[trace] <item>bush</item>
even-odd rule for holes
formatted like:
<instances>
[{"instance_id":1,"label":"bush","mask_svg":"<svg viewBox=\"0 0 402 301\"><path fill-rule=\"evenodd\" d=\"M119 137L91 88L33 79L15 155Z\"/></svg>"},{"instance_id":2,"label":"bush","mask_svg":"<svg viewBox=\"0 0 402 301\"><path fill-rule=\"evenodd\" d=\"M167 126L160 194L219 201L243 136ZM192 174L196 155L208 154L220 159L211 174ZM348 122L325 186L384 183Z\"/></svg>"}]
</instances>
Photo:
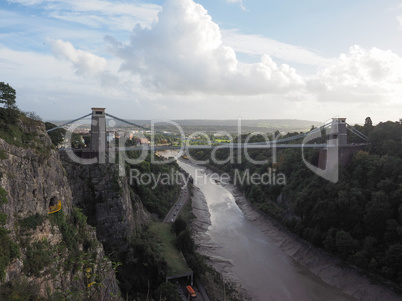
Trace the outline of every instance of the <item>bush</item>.
<instances>
[{"instance_id":1,"label":"bush","mask_svg":"<svg viewBox=\"0 0 402 301\"><path fill-rule=\"evenodd\" d=\"M19 221L19 224L21 228L25 230L36 229L36 227L42 224L45 218L45 216L37 213L34 215L32 215L25 218Z\"/></svg>"},{"instance_id":2,"label":"bush","mask_svg":"<svg viewBox=\"0 0 402 301\"><path fill-rule=\"evenodd\" d=\"M187 229L187 224L185 220L180 216L173 222L171 230L172 229L173 231L177 236L183 231Z\"/></svg>"},{"instance_id":3,"label":"bush","mask_svg":"<svg viewBox=\"0 0 402 301\"><path fill-rule=\"evenodd\" d=\"M177 288L173 283L169 282L163 282L154 293L154 300L159 300L180 301L181 299L178 293Z\"/></svg>"},{"instance_id":4,"label":"bush","mask_svg":"<svg viewBox=\"0 0 402 301\"><path fill-rule=\"evenodd\" d=\"M20 280L18 281L10 282L3 284L0 288L0 300L10 301L23 300L39 300L39 286L28 283L26 280Z\"/></svg>"},{"instance_id":5,"label":"bush","mask_svg":"<svg viewBox=\"0 0 402 301\"><path fill-rule=\"evenodd\" d=\"M63 209L49 216L50 220L52 223L57 225L62 235L64 243L65 243L69 251L74 251L78 250L78 240L77 233L71 225L67 223L65 213L64 215Z\"/></svg>"},{"instance_id":6,"label":"bush","mask_svg":"<svg viewBox=\"0 0 402 301\"><path fill-rule=\"evenodd\" d=\"M0 226L5 225L7 221L7 215L1 212L0 213Z\"/></svg>"},{"instance_id":7,"label":"bush","mask_svg":"<svg viewBox=\"0 0 402 301\"><path fill-rule=\"evenodd\" d=\"M49 253L51 247L50 243L46 240L43 241L35 242L28 247L26 255L26 260L24 260L24 266L23 271L29 276L40 276L42 270L48 266L52 262L52 258Z\"/></svg>"},{"instance_id":8,"label":"bush","mask_svg":"<svg viewBox=\"0 0 402 301\"><path fill-rule=\"evenodd\" d=\"M184 253L194 253L195 248L195 244L192 238L189 230L188 229L183 231L178 235L176 244L178 249L182 251Z\"/></svg>"},{"instance_id":9,"label":"bush","mask_svg":"<svg viewBox=\"0 0 402 301\"><path fill-rule=\"evenodd\" d=\"M73 207L73 210L74 224L80 227L81 228L85 228L87 224L87 217L82 213L82 209L81 209L77 207Z\"/></svg>"},{"instance_id":10,"label":"bush","mask_svg":"<svg viewBox=\"0 0 402 301\"><path fill-rule=\"evenodd\" d=\"M7 155L5 151L4 150L0 150L0 160L2 160L7 159Z\"/></svg>"},{"instance_id":11,"label":"bush","mask_svg":"<svg viewBox=\"0 0 402 301\"><path fill-rule=\"evenodd\" d=\"M5 270L11 261L13 259L19 257L20 253L19 252L19 246L12 241L8 234L10 232L5 229L1 227L0 228L0 280L5 278Z\"/></svg>"},{"instance_id":12,"label":"bush","mask_svg":"<svg viewBox=\"0 0 402 301\"><path fill-rule=\"evenodd\" d=\"M4 204L8 202L7 197L7 193L5 189L1 187L0 188L0 205Z\"/></svg>"}]
</instances>

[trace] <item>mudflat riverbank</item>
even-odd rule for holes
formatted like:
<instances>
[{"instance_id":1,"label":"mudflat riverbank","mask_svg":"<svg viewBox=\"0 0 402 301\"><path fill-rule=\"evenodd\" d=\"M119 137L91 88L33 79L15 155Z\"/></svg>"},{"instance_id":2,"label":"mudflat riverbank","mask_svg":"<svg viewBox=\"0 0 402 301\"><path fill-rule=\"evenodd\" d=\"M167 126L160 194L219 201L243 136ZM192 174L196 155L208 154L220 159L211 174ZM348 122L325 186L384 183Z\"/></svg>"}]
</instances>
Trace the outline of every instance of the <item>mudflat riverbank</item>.
<instances>
[{"instance_id":1,"label":"mudflat riverbank","mask_svg":"<svg viewBox=\"0 0 402 301\"><path fill-rule=\"evenodd\" d=\"M302 301L320 301L325 300L350 301L355 299L345 294L339 289L327 284L304 267L298 264L284 252L265 234L251 221L247 219L235 201L234 195L226 188L222 186L207 175L208 171L200 167L179 162L182 168L193 176L196 189L193 198L193 213L197 218L194 222L193 227L195 240L200 247L199 252L208 258L209 262L238 293L230 295L239 300Z\"/></svg>"},{"instance_id":2,"label":"mudflat riverbank","mask_svg":"<svg viewBox=\"0 0 402 301\"><path fill-rule=\"evenodd\" d=\"M220 183L221 187L231 194L245 219L251 223L288 256L293 262L299 274L305 274L308 282L295 284L297 286L305 285L314 289L321 281L325 284L319 284L320 298L325 296L325 300L388 300L393 301L402 300L402 297L397 295L389 289L372 283L360 273L352 268L344 266L340 260L313 246L282 227L254 209L239 191L231 184ZM222 274L226 281L232 283L234 288L238 291L240 299L247 300L263 300L250 294L249 285L244 285L244 278L240 279L236 270L236 262L229 256L225 256L224 247L216 243L217 240L212 238L210 229L215 227L211 221L211 206L207 202L205 196L199 188L195 187L193 202L193 212L196 217L193 226L194 237L200 247L199 252L209 258L209 264ZM294 299L294 297L289 297L283 300L309 300L305 298ZM282 300L273 296L270 300ZM206 174L211 173L207 170L203 170ZM194 168L200 168L194 165L190 165ZM327 285L326 289L321 289Z\"/></svg>"},{"instance_id":3,"label":"mudflat riverbank","mask_svg":"<svg viewBox=\"0 0 402 301\"><path fill-rule=\"evenodd\" d=\"M220 247L215 243L213 241L208 233L208 229L211 225L210 214L204 195L199 188L194 186L192 202L192 212L196 217L192 223L192 232L193 238L198 247L197 252L206 257L207 264L213 267L216 271L220 273L226 283L230 283L231 287L236 291L232 296L240 300L253 300L242 286L240 280L232 273L233 261L230 260L218 255L217 254Z\"/></svg>"},{"instance_id":4,"label":"mudflat riverbank","mask_svg":"<svg viewBox=\"0 0 402 301\"><path fill-rule=\"evenodd\" d=\"M313 246L282 227L268 217L255 210L242 194L231 184L222 184L226 189L232 193L238 206L240 207L246 218L254 224L290 257L297 263L309 269L313 274L318 276L326 283L332 286L340 288L346 294L358 300L369 301L402 301L402 296L398 295L388 288L373 283L358 271L343 265L341 260Z\"/></svg>"}]
</instances>

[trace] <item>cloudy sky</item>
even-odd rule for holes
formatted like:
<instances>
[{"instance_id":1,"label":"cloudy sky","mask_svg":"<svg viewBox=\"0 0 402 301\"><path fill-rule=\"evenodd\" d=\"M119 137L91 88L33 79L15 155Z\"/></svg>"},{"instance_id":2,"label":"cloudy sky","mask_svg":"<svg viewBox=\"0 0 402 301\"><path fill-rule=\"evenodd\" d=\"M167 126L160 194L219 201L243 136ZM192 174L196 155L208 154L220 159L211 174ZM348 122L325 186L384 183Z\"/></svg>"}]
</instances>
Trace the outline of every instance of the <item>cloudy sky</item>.
<instances>
[{"instance_id":1,"label":"cloudy sky","mask_svg":"<svg viewBox=\"0 0 402 301\"><path fill-rule=\"evenodd\" d=\"M325 121L332 117L347 117L350 123L363 123L366 116L371 116L374 123L402 118L402 0L290 0L286 1L268 0L150 0L146 1L110 0L2 0L0 4L0 79L17 89L17 105L24 111L34 111L46 120L73 119L89 113L91 107L106 107L108 112L119 117L133 119L187 119L194 118L227 119L243 118L248 119L302 119Z\"/></svg>"}]
</instances>

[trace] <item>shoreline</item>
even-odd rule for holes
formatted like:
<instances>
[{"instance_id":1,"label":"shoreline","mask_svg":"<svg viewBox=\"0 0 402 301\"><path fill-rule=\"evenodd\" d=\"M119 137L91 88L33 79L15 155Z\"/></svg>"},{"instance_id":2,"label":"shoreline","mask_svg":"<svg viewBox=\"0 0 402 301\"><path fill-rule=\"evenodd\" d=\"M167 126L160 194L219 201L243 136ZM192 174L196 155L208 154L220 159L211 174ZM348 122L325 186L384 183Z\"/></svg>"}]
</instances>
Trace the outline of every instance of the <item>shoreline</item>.
<instances>
[{"instance_id":1,"label":"shoreline","mask_svg":"<svg viewBox=\"0 0 402 301\"><path fill-rule=\"evenodd\" d=\"M223 187L231 193L247 220L255 224L258 229L268 237L273 240L276 245L298 264L306 268L329 285L339 288L347 295L359 300L366 301L380 301L384 300L391 301L401 301L402 297L393 292L391 289L377 284L371 283L369 279L349 266L342 267L342 260L331 255L305 241L269 217L258 212L239 190L232 183L220 183Z\"/></svg>"},{"instance_id":2,"label":"shoreline","mask_svg":"<svg viewBox=\"0 0 402 301\"><path fill-rule=\"evenodd\" d=\"M217 254L220 247L215 244L211 241L211 237L207 234L208 228L211 224L209 210L204 195L199 188L193 185L192 212L195 216L191 223L191 231L193 239L197 242L197 252L205 258L206 263L220 274L226 283L228 283L235 292L231 296L237 299L244 300L253 300L246 290L243 287L240 281L236 278L231 270L233 264L230 259L222 257Z\"/></svg>"},{"instance_id":3,"label":"shoreline","mask_svg":"<svg viewBox=\"0 0 402 301\"><path fill-rule=\"evenodd\" d=\"M233 195L235 201L247 220L255 224L260 231L269 238L287 255L297 264L306 268L315 276L319 277L322 281L331 286L339 288L347 295L357 300L368 301L402 301L402 296L395 293L391 288L378 284L373 283L356 268L349 266L345 266L340 259L314 246L301 238L268 216L259 212L232 183L227 183L219 182L218 184L222 186ZM194 194L192 206L197 203L198 208L192 211L197 218L193 221L192 226L194 237L206 244L199 248L201 254L207 256L207 262L223 276L225 280L232 284L242 300L253 300L247 291L243 288L241 283L228 271L232 265L228 259L221 258L211 252L220 248L212 243L211 239L206 233L208 228L211 223L209 218L210 216L204 195L194 184ZM196 168L202 169L207 175L214 172L205 166L199 166L192 163L188 160L179 159L177 160ZM197 210L205 211L202 216L196 214Z\"/></svg>"}]
</instances>

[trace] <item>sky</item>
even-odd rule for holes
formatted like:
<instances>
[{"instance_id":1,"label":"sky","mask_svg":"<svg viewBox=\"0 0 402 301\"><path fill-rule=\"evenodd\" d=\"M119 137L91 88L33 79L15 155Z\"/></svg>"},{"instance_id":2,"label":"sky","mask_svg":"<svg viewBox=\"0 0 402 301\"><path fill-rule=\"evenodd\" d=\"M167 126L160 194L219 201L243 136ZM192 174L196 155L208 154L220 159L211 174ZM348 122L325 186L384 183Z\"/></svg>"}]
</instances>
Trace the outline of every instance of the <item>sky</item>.
<instances>
[{"instance_id":1,"label":"sky","mask_svg":"<svg viewBox=\"0 0 402 301\"><path fill-rule=\"evenodd\" d=\"M17 105L22 111L35 112L45 120L71 120L90 113L92 107L105 107L108 113L126 119L298 119L324 122L333 117L346 117L349 123L362 123L369 115L374 123L402 118L402 0L288 0L284 1L270 0L150 0L146 1L106 0L1 0L0 5L0 82L8 83L17 91Z\"/></svg>"}]
</instances>

